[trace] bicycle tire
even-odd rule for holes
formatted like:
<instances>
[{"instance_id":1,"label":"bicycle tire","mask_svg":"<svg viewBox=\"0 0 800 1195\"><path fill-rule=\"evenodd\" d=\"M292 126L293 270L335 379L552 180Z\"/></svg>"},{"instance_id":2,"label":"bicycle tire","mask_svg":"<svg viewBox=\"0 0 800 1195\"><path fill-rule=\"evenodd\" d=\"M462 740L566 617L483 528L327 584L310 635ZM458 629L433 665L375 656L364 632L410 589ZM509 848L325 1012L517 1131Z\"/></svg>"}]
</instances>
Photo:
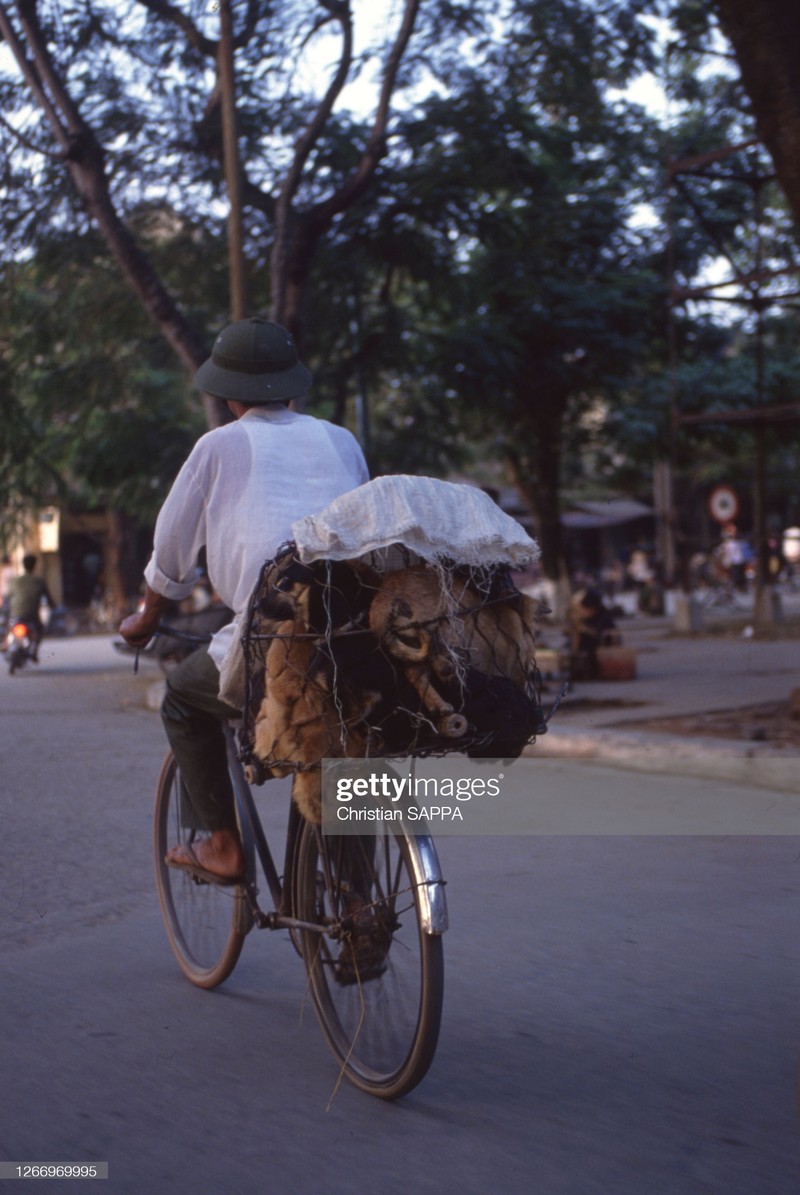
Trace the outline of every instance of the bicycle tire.
<instances>
[{"instance_id":1,"label":"bicycle tire","mask_svg":"<svg viewBox=\"0 0 800 1195\"><path fill-rule=\"evenodd\" d=\"M230 975L240 955L250 924L250 914L243 885L226 887L197 880L187 872L167 865L164 860L167 850L178 842L190 842L195 832L188 824L183 809L181 775L174 758L170 752L164 761L158 781L155 809L154 841L156 877L160 907L169 943L183 973L196 986L206 989L217 987Z\"/></svg>"},{"instance_id":2,"label":"bicycle tire","mask_svg":"<svg viewBox=\"0 0 800 1195\"><path fill-rule=\"evenodd\" d=\"M441 1020L444 976L442 937L423 932L418 894L412 879L409 848L402 832L363 838L323 836L319 828L306 822L299 839L295 865L295 911L299 920L325 926L325 933L301 929L299 937L314 1006L323 1034L349 1080L362 1090L383 1099L394 1099L412 1090L427 1073L435 1053ZM356 883L351 879L356 870L362 874ZM361 856L356 867L353 863L354 853ZM354 905L361 904L361 911L353 914Z\"/></svg>"}]
</instances>

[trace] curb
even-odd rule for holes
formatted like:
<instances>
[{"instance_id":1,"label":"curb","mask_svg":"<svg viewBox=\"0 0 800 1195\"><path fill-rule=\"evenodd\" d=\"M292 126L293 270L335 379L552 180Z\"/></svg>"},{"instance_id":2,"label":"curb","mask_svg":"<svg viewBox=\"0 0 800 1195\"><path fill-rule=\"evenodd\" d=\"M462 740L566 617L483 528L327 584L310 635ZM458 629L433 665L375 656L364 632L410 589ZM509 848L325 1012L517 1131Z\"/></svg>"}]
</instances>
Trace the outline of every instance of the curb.
<instances>
[{"instance_id":1,"label":"curb","mask_svg":"<svg viewBox=\"0 0 800 1195\"><path fill-rule=\"evenodd\" d=\"M716 780L791 793L800 793L800 752L790 754L750 743L697 736L658 735L630 732L595 732L552 730L525 751L525 755L547 758L568 758L644 772L652 772Z\"/></svg>"},{"instance_id":2,"label":"curb","mask_svg":"<svg viewBox=\"0 0 800 1195\"><path fill-rule=\"evenodd\" d=\"M790 793L800 793L800 754L778 753L773 749L748 743L696 736L689 737L664 734L657 737L639 732L598 732L551 730L522 753L526 756L544 758L568 758L647 773L652 772L722 781ZM163 679L150 683L146 693L146 707L159 713L167 684Z\"/></svg>"}]
</instances>

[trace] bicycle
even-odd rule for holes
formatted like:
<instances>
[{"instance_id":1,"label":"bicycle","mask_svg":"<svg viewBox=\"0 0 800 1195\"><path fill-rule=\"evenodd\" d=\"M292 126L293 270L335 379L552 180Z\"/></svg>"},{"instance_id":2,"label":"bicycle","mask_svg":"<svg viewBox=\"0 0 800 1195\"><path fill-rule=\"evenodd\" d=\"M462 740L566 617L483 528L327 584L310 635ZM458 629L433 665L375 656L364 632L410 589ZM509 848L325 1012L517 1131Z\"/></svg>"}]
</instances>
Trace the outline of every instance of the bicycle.
<instances>
[{"instance_id":1,"label":"bicycle","mask_svg":"<svg viewBox=\"0 0 800 1195\"><path fill-rule=\"evenodd\" d=\"M715 608L724 609L738 612L742 612L748 609L750 605L746 592L738 591L731 581L725 581L719 584L713 585L700 593L700 601L701 609L708 610Z\"/></svg>"},{"instance_id":2,"label":"bicycle","mask_svg":"<svg viewBox=\"0 0 800 1195\"><path fill-rule=\"evenodd\" d=\"M407 1093L425 1076L433 1059L440 1029L444 979L442 937L448 925L444 881L432 837L410 833L396 823L384 834L326 837L318 826L305 820L292 799L290 806L282 877L278 872L240 759L233 725L225 723L228 763L246 861L245 881L233 887L206 881L165 863L166 851L177 842L192 842L198 832L174 757L168 752L157 783L154 840L158 894L169 943L185 976L198 987L212 990L231 975L251 929L288 930L304 964L317 1019L343 1074L361 1090L389 1101ZM274 907L266 911L259 904L259 865Z\"/></svg>"}]
</instances>

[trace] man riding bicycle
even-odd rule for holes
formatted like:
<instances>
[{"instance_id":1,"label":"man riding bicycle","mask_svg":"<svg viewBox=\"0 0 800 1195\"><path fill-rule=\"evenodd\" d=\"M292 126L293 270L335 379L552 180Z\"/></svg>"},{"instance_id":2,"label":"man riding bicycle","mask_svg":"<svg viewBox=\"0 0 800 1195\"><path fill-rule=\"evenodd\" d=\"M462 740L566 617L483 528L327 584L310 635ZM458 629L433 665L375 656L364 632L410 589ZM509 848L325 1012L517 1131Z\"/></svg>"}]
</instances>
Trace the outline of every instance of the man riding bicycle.
<instances>
[{"instance_id":1,"label":"man riding bicycle","mask_svg":"<svg viewBox=\"0 0 800 1195\"><path fill-rule=\"evenodd\" d=\"M290 334L279 325L257 317L230 324L217 338L211 357L198 369L195 381L201 390L225 401L236 421L206 433L195 446L179 474L159 514L155 529L153 553L145 572L146 588L143 610L124 619L119 631L131 646L142 647L152 638L169 603L189 596L195 582L198 553L205 547L208 576L223 602L238 615L245 609L261 568L290 537L294 521L321 512L333 499L369 480L367 466L357 441L346 429L290 409L289 402L307 393L313 376L299 360ZM221 721L241 713L219 697L221 668L236 639L232 623L214 635L208 648L195 652L169 673L162 715L167 736L182 773L190 802L208 836L170 850L166 862L218 881L236 883L244 873L244 858L237 829Z\"/></svg>"}]
</instances>

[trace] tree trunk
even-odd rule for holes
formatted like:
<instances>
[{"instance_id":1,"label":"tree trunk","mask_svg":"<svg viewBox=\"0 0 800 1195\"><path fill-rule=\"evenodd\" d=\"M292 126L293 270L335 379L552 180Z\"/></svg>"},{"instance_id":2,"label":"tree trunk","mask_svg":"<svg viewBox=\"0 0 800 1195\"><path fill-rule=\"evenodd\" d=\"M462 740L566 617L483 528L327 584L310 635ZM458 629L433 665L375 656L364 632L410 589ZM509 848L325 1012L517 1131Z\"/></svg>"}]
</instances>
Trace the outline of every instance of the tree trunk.
<instances>
[{"instance_id":1,"label":"tree trunk","mask_svg":"<svg viewBox=\"0 0 800 1195\"><path fill-rule=\"evenodd\" d=\"M228 247L231 320L237 321L247 317L247 294L242 201L242 186L237 129L236 93L231 0L220 0L220 39L217 56L217 71L221 100L224 167L229 206L228 229Z\"/></svg>"},{"instance_id":2,"label":"tree trunk","mask_svg":"<svg viewBox=\"0 0 800 1195\"><path fill-rule=\"evenodd\" d=\"M128 554L130 528L126 519L120 512L110 509L106 513L107 530L103 566L106 596L111 608L113 623L116 627L129 612L128 599L129 586L126 582L124 567Z\"/></svg>"},{"instance_id":3,"label":"tree trunk","mask_svg":"<svg viewBox=\"0 0 800 1195\"><path fill-rule=\"evenodd\" d=\"M550 581L559 582L563 577L565 569L560 497L561 463L562 458L560 416L543 416L537 423L535 437L519 451L517 445L506 444L506 454L511 465L516 483L536 516L538 542L541 549L541 566L544 574Z\"/></svg>"},{"instance_id":4,"label":"tree trunk","mask_svg":"<svg viewBox=\"0 0 800 1195\"><path fill-rule=\"evenodd\" d=\"M800 73L797 68L800 49L800 4L795 0L715 0L723 30L733 46L744 86L752 103L758 131L772 157L779 180L786 194L796 221L800 223Z\"/></svg>"},{"instance_id":5,"label":"tree trunk","mask_svg":"<svg viewBox=\"0 0 800 1195\"><path fill-rule=\"evenodd\" d=\"M88 213L95 221L133 290L146 310L192 376L209 355L205 340L196 328L188 322L173 297L166 289L152 265L118 215L109 196L106 176L102 163L102 151L92 136L69 164L69 171ZM204 408L209 429L227 421L225 410L219 399L203 394Z\"/></svg>"},{"instance_id":6,"label":"tree trunk","mask_svg":"<svg viewBox=\"0 0 800 1195\"><path fill-rule=\"evenodd\" d=\"M570 598L570 585L563 545L560 502L560 478L561 462L560 429L549 436L540 428L541 435L524 455L518 454L515 449L506 449L517 485L533 511L536 519L536 535L541 551L540 565L546 582L547 598L551 618L557 623L565 617Z\"/></svg>"},{"instance_id":7,"label":"tree trunk","mask_svg":"<svg viewBox=\"0 0 800 1195\"><path fill-rule=\"evenodd\" d=\"M542 553L541 562L543 572L550 581L558 582L564 573L564 554L561 521L560 486L561 462L560 437L547 442L540 440L538 446L536 476L537 484L539 525L538 529L540 545Z\"/></svg>"},{"instance_id":8,"label":"tree trunk","mask_svg":"<svg viewBox=\"0 0 800 1195\"><path fill-rule=\"evenodd\" d=\"M287 328L294 338L301 358L305 353L305 329L303 317L304 300L310 280L312 261L324 230L316 230L309 227L307 221L290 207L283 209L279 203L276 207L276 232L270 261L271 281L271 297L270 318Z\"/></svg>"}]
</instances>

